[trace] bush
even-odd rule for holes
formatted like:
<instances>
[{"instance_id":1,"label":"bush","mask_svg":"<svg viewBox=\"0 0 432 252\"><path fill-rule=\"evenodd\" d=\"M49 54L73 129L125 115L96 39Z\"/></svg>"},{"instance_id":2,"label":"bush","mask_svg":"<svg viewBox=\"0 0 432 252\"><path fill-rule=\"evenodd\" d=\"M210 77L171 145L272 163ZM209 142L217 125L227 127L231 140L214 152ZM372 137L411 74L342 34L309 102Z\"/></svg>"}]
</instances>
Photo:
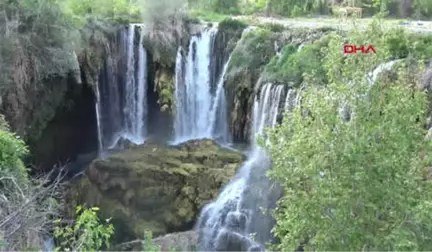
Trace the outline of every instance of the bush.
<instances>
[{"instance_id":1,"label":"bush","mask_svg":"<svg viewBox=\"0 0 432 252\"><path fill-rule=\"evenodd\" d=\"M305 75L311 76L314 80L315 84L321 84L326 82L325 76L325 72L322 66L322 61L323 57L320 52L322 47L319 45L305 45L299 52L297 46L291 44L286 46L281 50L281 57L275 56L266 67L264 73L265 81L282 83L286 84L290 84L294 87L296 87L302 83Z\"/></svg>"},{"instance_id":2,"label":"bush","mask_svg":"<svg viewBox=\"0 0 432 252\"><path fill-rule=\"evenodd\" d=\"M267 23L261 26L265 29L271 30L270 31L278 33L278 32L282 32L287 28L283 27L285 26L280 24L274 23Z\"/></svg>"},{"instance_id":3,"label":"bush","mask_svg":"<svg viewBox=\"0 0 432 252\"><path fill-rule=\"evenodd\" d=\"M57 240L58 245L55 250L58 251L94 251L109 247L109 240L114 232L114 228L112 224L109 224L109 220L105 220L105 223L96 215L100 208L94 207L86 209L79 206L77 206L76 211L77 216L74 224L70 225L62 226L61 219L57 219L55 222L57 225L54 230L54 235Z\"/></svg>"},{"instance_id":4,"label":"bush","mask_svg":"<svg viewBox=\"0 0 432 252\"><path fill-rule=\"evenodd\" d=\"M272 33L270 31L258 28L257 30L246 33L242 39L238 43L232 54L231 60L229 65L228 72L238 70L252 70L259 69L265 65L269 60L272 55L274 55L273 40L272 42L271 37Z\"/></svg>"},{"instance_id":5,"label":"bush","mask_svg":"<svg viewBox=\"0 0 432 252\"><path fill-rule=\"evenodd\" d=\"M220 22L218 26L220 30L241 30L245 29L248 25L242 21L230 18L226 18Z\"/></svg>"},{"instance_id":6,"label":"bush","mask_svg":"<svg viewBox=\"0 0 432 252\"><path fill-rule=\"evenodd\" d=\"M28 182L28 178L27 171L21 158L29 152L23 140L21 140L13 133L0 129L0 176L11 176L17 179L20 183L20 184ZM0 188L3 188L5 185L0 180Z\"/></svg>"}]
</instances>

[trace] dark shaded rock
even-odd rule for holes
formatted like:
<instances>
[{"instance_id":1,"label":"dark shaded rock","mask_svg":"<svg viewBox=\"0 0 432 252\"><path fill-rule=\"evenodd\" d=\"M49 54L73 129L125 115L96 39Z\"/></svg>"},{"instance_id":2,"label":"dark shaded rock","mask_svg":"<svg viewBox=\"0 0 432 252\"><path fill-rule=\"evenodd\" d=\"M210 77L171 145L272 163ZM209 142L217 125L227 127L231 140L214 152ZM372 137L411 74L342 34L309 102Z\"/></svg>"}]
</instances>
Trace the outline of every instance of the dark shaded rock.
<instances>
[{"instance_id":1,"label":"dark shaded rock","mask_svg":"<svg viewBox=\"0 0 432 252\"><path fill-rule=\"evenodd\" d=\"M132 148L137 146L137 144L136 144L131 141L127 139L122 137L122 138L119 139L115 145L115 147L113 148L120 149L127 149Z\"/></svg>"},{"instance_id":2,"label":"dark shaded rock","mask_svg":"<svg viewBox=\"0 0 432 252\"><path fill-rule=\"evenodd\" d=\"M114 154L106 159L100 159L93 161L86 173L88 178L75 182L70 193L71 207L75 204L84 202L90 205L98 205L104 218L111 217L116 229L116 242L143 238L145 230L151 230L153 234L158 235L191 228L199 212L204 205L217 196L220 188L231 179L241 164L244 158L242 153L220 147L212 140L195 140L176 146L171 146L152 144L147 144ZM74 198L79 202L73 202Z\"/></svg>"}]
</instances>

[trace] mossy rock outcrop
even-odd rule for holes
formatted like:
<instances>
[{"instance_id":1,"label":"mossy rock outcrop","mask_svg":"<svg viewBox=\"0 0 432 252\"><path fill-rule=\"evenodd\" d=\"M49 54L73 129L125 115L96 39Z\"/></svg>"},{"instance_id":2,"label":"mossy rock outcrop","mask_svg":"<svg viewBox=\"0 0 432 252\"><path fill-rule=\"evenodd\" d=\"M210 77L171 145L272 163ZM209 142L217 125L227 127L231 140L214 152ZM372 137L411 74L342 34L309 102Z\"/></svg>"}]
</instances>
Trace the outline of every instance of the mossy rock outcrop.
<instances>
[{"instance_id":1,"label":"mossy rock outcrop","mask_svg":"<svg viewBox=\"0 0 432 252\"><path fill-rule=\"evenodd\" d=\"M236 45L232 53L224 85L227 93L227 97L228 111L232 111L229 118L231 134L236 142L247 142L250 135L251 115L255 94L260 90L260 86L266 82L268 78L264 73L265 68L272 60L277 61L279 53L284 46L291 44L297 48L298 46L311 44L318 40L331 31L328 29L290 29L282 27L279 29L269 26L253 27L247 32L246 32ZM278 83L274 79L270 79L274 83Z\"/></svg>"},{"instance_id":2,"label":"mossy rock outcrop","mask_svg":"<svg viewBox=\"0 0 432 252\"><path fill-rule=\"evenodd\" d=\"M116 229L115 243L123 242L144 237L144 231L150 230L156 235L183 230L192 226L203 206L211 200L217 197L220 188L232 178L244 159L244 155L242 153L220 147L212 140L195 140L176 146L162 146L154 144L147 144L112 155L106 159L96 159L87 170L87 177L74 183L68 197L74 200L69 201L70 207L84 202L89 205L98 205L101 210L102 217L107 218L111 217Z\"/></svg>"}]
</instances>

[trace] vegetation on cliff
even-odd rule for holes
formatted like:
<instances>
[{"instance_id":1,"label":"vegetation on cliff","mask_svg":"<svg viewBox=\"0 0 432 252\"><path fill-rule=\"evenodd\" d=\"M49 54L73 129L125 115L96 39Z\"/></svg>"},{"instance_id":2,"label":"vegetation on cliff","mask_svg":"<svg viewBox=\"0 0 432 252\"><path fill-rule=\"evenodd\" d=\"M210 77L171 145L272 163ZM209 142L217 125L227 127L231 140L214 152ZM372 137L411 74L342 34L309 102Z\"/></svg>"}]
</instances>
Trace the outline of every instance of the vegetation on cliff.
<instances>
[{"instance_id":1,"label":"vegetation on cliff","mask_svg":"<svg viewBox=\"0 0 432 252\"><path fill-rule=\"evenodd\" d=\"M376 21L367 31L349 33L348 42L362 43L371 42L379 49L376 54L343 56L339 50L346 40L337 34L331 35L323 65L329 82L326 88L312 85L303 87L302 106L285 115L282 125L268 132L270 143L267 147L275 163L269 174L283 185L285 193L276 210L277 224L273 231L279 239L278 250L295 250L301 243L304 251L329 250L428 250L432 244L429 235L432 230L431 214L432 190L430 182L426 180L424 175L432 161L428 155L432 147L430 140L425 138L428 100L425 92L407 84L412 80L419 85L422 71L420 67L414 80L407 79L408 73L402 69L399 78L390 83L379 80L371 87L365 75L374 66L391 58L392 47L387 42L389 36L394 38L394 31L382 30ZM345 102L353 113L349 120L340 116L339 109ZM412 51L414 46L408 44L406 48ZM404 41L404 34L399 32L400 39Z\"/></svg>"}]
</instances>

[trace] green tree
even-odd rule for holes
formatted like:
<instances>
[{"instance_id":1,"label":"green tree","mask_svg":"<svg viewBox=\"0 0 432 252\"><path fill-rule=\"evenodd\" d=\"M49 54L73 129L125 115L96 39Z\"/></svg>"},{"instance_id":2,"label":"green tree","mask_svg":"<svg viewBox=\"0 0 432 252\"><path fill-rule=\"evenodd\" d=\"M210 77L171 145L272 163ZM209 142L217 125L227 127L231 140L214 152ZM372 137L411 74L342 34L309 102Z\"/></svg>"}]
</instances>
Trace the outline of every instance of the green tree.
<instances>
[{"instance_id":1,"label":"green tree","mask_svg":"<svg viewBox=\"0 0 432 252\"><path fill-rule=\"evenodd\" d=\"M424 180L423 173L432 160L424 153L430 153L432 145L425 137L426 112L428 105L426 94L407 85L404 77L393 83L376 82L371 87L364 76L370 68L386 59L388 51L383 43L386 34L379 30L376 25L372 26L362 34L351 34L350 40L361 42L376 41L384 51L376 55L354 55L344 58L340 52L343 41L337 36L330 40L326 66L330 83L327 88L312 86L304 87L301 107L286 114L281 126L269 131L269 143L267 147L272 157L274 165L269 175L283 185L285 192L275 212L277 223L274 232L281 242L276 249L287 251L293 250L303 243L306 251L369 250L429 250L432 244L430 236L432 229L432 184ZM338 114L342 103L347 103L353 112L351 120L347 121Z\"/></svg>"},{"instance_id":2,"label":"green tree","mask_svg":"<svg viewBox=\"0 0 432 252\"><path fill-rule=\"evenodd\" d=\"M27 148L24 142L18 138L15 134L5 130L7 126L2 120L2 116L0 113L0 127L4 127L4 129L0 128L0 177L12 177L18 180L19 184L28 182L28 178L27 171L21 158L23 158L28 152ZM5 184L7 180L0 180L0 187L2 191L8 191L4 188L9 186Z\"/></svg>"}]
</instances>

